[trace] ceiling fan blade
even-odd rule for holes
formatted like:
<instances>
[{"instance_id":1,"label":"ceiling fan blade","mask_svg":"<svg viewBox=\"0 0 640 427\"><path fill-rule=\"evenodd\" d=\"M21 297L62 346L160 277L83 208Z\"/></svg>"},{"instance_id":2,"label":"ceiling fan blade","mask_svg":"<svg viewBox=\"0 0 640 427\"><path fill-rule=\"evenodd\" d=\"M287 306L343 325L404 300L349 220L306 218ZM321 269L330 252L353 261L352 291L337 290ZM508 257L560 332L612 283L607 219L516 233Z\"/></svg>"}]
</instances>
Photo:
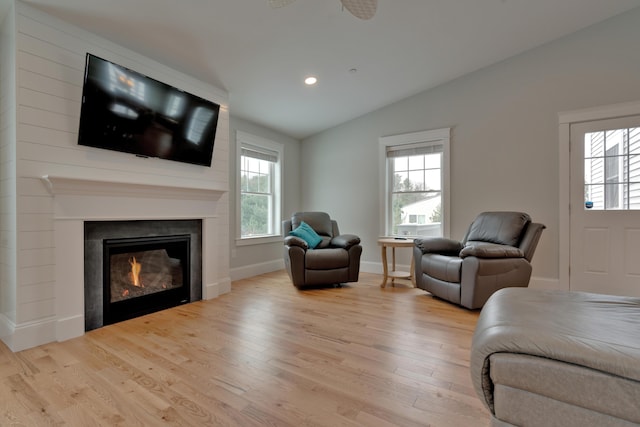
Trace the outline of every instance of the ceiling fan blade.
<instances>
[{"instance_id":1,"label":"ceiling fan blade","mask_svg":"<svg viewBox=\"0 0 640 427\"><path fill-rule=\"evenodd\" d=\"M353 15L360 19L367 20L373 18L376 12L377 6L377 0L341 0L342 5Z\"/></svg>"},{"instance_id":2,"label":"ceiling fan blade","mask_svg":"<svg viewBox=\"0 0 640 427\"><path fill-rule=\"evenodd\" d=\"M294 3L292 2L296 0L269 0L269 5L273 8L277 8L289 5L289 4Z\"/></svg>"}]
</instances>

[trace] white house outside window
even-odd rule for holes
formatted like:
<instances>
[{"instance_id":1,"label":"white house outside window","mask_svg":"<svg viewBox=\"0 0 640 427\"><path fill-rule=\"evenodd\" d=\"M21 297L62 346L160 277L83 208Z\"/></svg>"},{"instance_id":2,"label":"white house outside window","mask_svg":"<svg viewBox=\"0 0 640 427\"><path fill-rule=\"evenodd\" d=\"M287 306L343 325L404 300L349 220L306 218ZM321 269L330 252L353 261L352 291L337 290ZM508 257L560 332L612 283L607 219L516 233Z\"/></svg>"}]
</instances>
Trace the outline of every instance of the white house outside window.
<instances>
[{"instance_id":1,"label":"white house outside window","mask_svg":"<svg viewBox=\"0 0 640 427\"><path fill-rule=\"evenodd\" d=\"M595 210L640 210L640 128L626 128L600 131L585 134L584 150L585 172L585 208Z\"/></svg>"},{"instance_id":2,"label":"white house outside window","mask_svg":"<svg viewBox=\"0 0 640 427\"><path fill-rule=\"evenodd\" d=\"M439 130L413 133L380 138L381 147L384 158L386 182L384 186L385 208L385 234L395 236L439 236L448 235L449 136L449 128Z\"/></svg>"},{"instance_id":3,"label":"white house outside window","mask_svg":"<svg viewBox=\"0 0 640 427\"><path fill-rule=\"evenodd\" d=\"M238 149L238 207L237 211L239 214L237 234L241 240L252 241L259 239L280 237L281 195L281 178L283 146L280 144L238 131L236 136Z\"/></svg>"}]
</instances>

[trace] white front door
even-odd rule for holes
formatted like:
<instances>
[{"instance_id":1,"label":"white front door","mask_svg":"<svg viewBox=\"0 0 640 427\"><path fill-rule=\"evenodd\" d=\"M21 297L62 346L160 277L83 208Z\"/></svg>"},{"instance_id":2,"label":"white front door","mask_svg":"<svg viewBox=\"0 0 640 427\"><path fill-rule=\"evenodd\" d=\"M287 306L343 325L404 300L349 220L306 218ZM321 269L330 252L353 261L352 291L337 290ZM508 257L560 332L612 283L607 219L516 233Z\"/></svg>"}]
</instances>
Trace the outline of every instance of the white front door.
<instances>
[{"instance_id":1,"label":"white front door","mask_svg":"<svg viewBox=\"0 0 640 427\"><path fill-rule=\"evenodd\" d=\"M569 282L570 290L622 295L640 296L640 116L570 124L570 265Z\"/></svg>"}]
</instances>

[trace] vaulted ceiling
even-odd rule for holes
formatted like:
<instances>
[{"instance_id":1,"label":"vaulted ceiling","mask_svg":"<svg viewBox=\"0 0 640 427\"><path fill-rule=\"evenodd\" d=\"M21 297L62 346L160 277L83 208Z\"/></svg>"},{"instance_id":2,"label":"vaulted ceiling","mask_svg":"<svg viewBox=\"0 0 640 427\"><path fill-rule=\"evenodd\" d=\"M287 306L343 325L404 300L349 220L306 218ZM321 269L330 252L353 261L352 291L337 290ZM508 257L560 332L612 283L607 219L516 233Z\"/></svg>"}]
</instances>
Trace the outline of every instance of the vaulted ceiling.
<instances>
[{"instance_id":1,"label":"vaulted ceiling","mask_svg":"<svg viewBox=\"0 0 640 427\"><path fill-rule=\"evenodd\" d=\"M267 0L27 0L28 4L227 91L232 115L252 121L301 140L321 131L497 62L639 6L640 0L378 0L377 14L370 20L360 20L342 8L339 0L298 0L283 8L271 8ZM317 76L319 83L309 88L302 80L310 74Z\"/></svg>"}]
</instances>

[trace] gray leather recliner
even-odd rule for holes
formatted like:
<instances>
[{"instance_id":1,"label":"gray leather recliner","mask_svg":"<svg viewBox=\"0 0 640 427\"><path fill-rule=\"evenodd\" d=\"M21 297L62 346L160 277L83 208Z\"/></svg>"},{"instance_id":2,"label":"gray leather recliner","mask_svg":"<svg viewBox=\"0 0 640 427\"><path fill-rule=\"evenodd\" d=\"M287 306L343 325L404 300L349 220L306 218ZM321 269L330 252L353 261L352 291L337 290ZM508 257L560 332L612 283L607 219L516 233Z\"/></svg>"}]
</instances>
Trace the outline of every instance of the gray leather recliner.
<instances>
[{"instance_id":1,"label":"gray leather recliner","mask_svg":"<svg viewBox=\"0 0 640 427\"><path fill-rule=\"evenodd\" d=\"M435 296L471 309L481 308L492 294L498 290L507 287L527 287L532 273L531 260L545 225L532 222L529 214L518 212L483 212L474 220L462 241L458 241L446 238L415 238L413 250L416 286L429 292Z\"/></svg>"},{"instance_id":2,"label":"gray leather recliner","mask_svg":"<svg viewBox=\"0 0 640 427\"><path fill-rule=\"evenodd\" d=\"M324 212L297 212L292 215L291 219L283 221L284 245L284 257L285 267L294 285L298 288L325 285L338 285L348 282L358 282L360 258L362 251L359 237L352 234L340 234L337 222ZM306 241L299 237L288 235L292 231L299 227L303 221L310 226L323 239L315 249L310 248Z\"/></svg>"}]
</instances>

